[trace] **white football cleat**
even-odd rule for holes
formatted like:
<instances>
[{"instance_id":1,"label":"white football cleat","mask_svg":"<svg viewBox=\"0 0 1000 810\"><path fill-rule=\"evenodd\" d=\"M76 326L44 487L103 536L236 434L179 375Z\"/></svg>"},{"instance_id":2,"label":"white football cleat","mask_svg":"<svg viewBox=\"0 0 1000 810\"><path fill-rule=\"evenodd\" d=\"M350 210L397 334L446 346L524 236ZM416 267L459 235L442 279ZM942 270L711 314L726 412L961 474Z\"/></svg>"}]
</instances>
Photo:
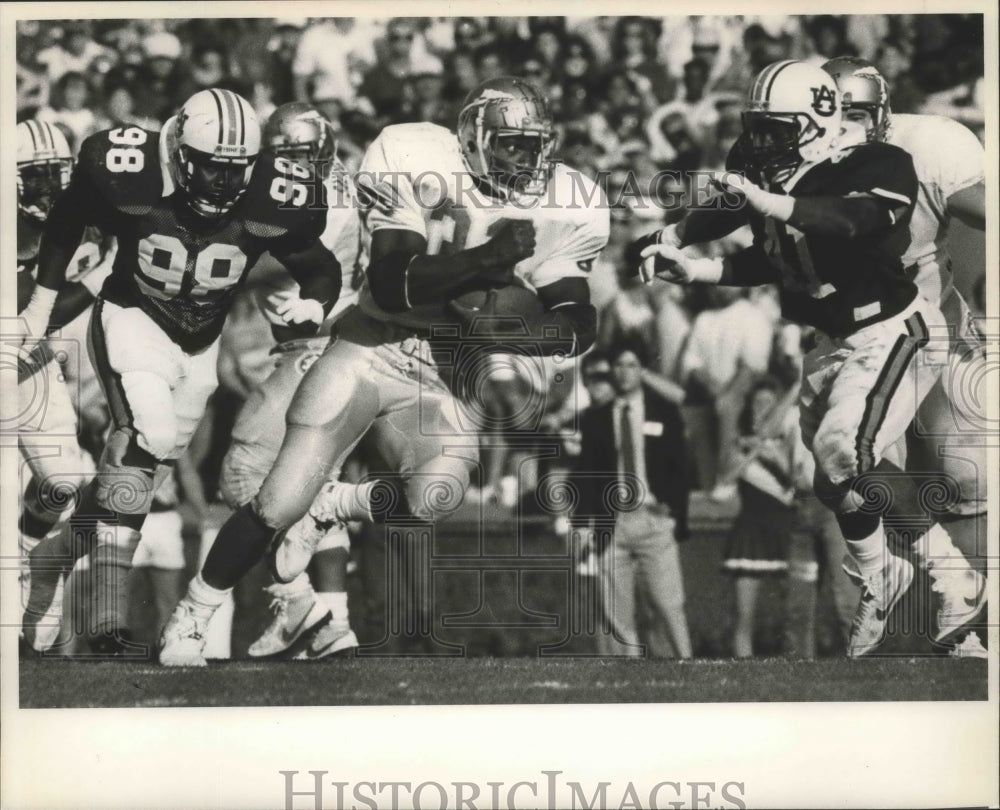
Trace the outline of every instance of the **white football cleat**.
<instances>
[{"instance_id":1,"label":"white football cleat","mask_svg":"<svg viewBox=\"0 0 1000 810\"><path fill-rule=\"evenodd\" d=\"M910 562L894 555L889 555L882 569L866 577L861 573L853 559L847 556L844 561L844 569L848 576L861 587L861 598L851 628L847 653L849 658L857 658L871 652L883 641L888 618L892 610L911 584L914 576L914 569Z\"/></svg>"},{"instance_id":2,"label":"white football cleat","mask_svg":"<svg viewBox=\"0 0 1000 810\"><path fill-rule=\"evenodd\" d=\"M984 659L988 658L988 649L983 645L979 636L976 632L969 632L962 641L954 646L949 652L949 657L958 658L979 658Z\"/></svg>"},{"instance_id":3,"label":"white football cleat","mask_svg":"<svg viewBox=\"0 0 1000 810\"><path fill-rule=\"evenodd\" d=\"M293 656L293 660L317 660L345 650L355 648L359 645L355 634L347 624L342 622L333 622L332 620L320 626L305 648Z\"/></svg>"},{"instance_id":4,"label":"white football cleat","mask_svg":"<svg viewBox=\"0 0 1000 810\"><path fill-rule=\"evenodd\" d=\"M941 602L937 614L937 630L933 641L939 642L949 637L977 616L987 601L986 580L978 571L968 568L963 571L958 571L934 579L931 586L933 591L939 594Z\"/></svg>"},{"instance_id":5,"label":"white football cleat","mask_svg":"<svg viewBox=\"0 0 1000 810\"><path fill-rule=\"evenodd\" d=\"M312 589L290 594L286 592L287 586L276 584L264 589L272 595L271 609L276 613L274 619L261 635L248 649L248 654L253 657L261 657L275 655L286 650L307 632L331 617L329 610L317 600Z\"/></svg>"},{"instance_id":6,"label":"white football cleat","mask_svg":"<svg viewBox=\"0 0 1000 810\"><path fill-rule=\"evenodd\" d=\"M203 667L208 664L203 654L206 644L206 633L208 624L214 611L210 608L201 608L192 604L185 598L178 604L161 634L160 641L159 663L164 666L182 666Z\"/></svg>"}]
</instances>

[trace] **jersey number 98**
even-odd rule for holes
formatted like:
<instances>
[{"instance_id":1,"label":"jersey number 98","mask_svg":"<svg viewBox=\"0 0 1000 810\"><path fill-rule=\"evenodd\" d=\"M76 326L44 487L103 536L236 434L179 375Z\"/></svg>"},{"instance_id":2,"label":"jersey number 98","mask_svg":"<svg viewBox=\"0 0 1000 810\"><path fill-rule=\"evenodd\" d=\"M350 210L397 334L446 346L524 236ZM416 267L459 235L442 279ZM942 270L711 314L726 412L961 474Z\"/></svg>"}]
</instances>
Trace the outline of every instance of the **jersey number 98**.
<instances>
[{"instance_id":1,"label":"jersey number 98","mask_svg":"<svg viewBox=\"0 0 1000 810\"><path fill-rule=\"evenodd\" d=\"M123 172L134 173L141 171L144 167L144 154L138 147L145 143L147 139L147 132L137 127L121 128L109 131L108 139L114 146L106 152L106 167L111 171L117 173Z\"/></svg>"}]
</instances>

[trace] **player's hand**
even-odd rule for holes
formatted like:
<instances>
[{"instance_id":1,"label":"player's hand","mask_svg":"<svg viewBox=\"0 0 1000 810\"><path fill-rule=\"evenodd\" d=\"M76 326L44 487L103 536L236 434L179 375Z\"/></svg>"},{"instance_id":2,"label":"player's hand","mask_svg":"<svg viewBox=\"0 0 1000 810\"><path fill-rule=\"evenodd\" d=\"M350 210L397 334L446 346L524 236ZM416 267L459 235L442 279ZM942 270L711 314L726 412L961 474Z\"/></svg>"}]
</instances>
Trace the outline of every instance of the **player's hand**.
<instances>
[{"instance_id":1,"label":"player's hand","mask_svg":"<svg viewBox=\"0 0 1000 810\"><path fill-rule=\"evenodd\" d=\"M657 278L673 283L686 285L694 282L717 283L722 276L722 259L702 259L689 257L676 247L665 244L648 245L641 253L642 262L640 270L643 281L648 284Z\"/></svg>"},{"instance_id":2,"label":"player's hand","mask_svg":"<svg viewBox=\"0 0 1000 810\"><path fill-rule=\"evenodd\" d=\"M632 276L639 274L642 261L642 251L650 245L663 244L678 248L682 247L681 242L676 232L677 224L671 224L660 230L649 233L633 241L626 246L624 256L625 262Z\"/></svg>"},{"instance_id":3,"label":"player's hand","mask_svg":"<svg viewBox=\"0 0 1000 810\"><path fill-rule=\"evenodd\" d=\"M36 283L29 304L20 312L16 323L14 336L12 341L16 349L20 349L27 353L31 352L44 337L56 299L56 292Z\"/></svg>"},{"instance_id":4,"label":"player's hand","mask_svg":"<svg viewBox=\"0 0 1000 810\"><path fill-rule=\"evenodd\" d=\"M484 254L489 265L512 270L513 266L535 254L536 242L534 225L530 220L516 219L507 219L500 222L491 238L484 246Z\"/></svg>"},{"instance_id":5,"label":"player's hand","mask_svg":"<svg viewBox=\"0 0 1000 810\"><path fill-rule=\"evenodd\" d=\"M278 318L277 325L299 325L310 322L319 326L323 321L325 316L321 302L311 299L303 299L291 292L278 292L268 297L269 309L273 309ZM273 318L268 319L275 323Z\"/></svg>"}]
</instances>

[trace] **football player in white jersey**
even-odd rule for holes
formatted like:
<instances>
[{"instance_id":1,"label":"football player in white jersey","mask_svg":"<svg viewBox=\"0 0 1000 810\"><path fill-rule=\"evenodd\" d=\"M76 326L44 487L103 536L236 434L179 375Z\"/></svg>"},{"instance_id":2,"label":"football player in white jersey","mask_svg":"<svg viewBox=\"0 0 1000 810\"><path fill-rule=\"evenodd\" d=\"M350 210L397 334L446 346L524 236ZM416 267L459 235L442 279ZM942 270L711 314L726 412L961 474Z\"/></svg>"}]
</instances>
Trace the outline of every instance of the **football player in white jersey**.
<instances>
[{"instance_id":1,"label":"football player in white jersey","mask_svg":"<svg viewBox=\"0 0 1000 810\"><path fill-rule=\"evenodd\" d=\"M279 310L290 299L298 297L298 285L287 272L278 272L253 288L260 308L271 325L277 344L271 351L275 366L266 380L251 392L234 425L231 446L222 464L221 488L226 501L235 509L251 501L278 455L284 437L286 412L300 381L329 343L331 326L357 298L356 276L361 276L361 226L349 176L337 156L335 134L330 123L305 102L291 102L276 109L267 120L262 132L262 151L313 168L326 184L329 210L321 240L334 254L342 267L343 292L317 334L285 323ZM289 582L282 582L278 570L275 583L266 588L276 618L247 650L251 656L270 656L286 651L310 631L314 631L296 657L313 660L358 646L349 622L346 587L349 540L346 527L338 521L325 530L312 555L312 580L303 570ZM287 543L296 543L304 527L296 523L287 534ZM335 482L340 471L330 474Z\"/></svg>"},{"instance_id":2,"label":"football player in white jersey","mask_svg":"<svg viewBox=\"0 0 1000 810\"><path fill-rule=\"evenodd\" d=\"M94 581L88 633L95 653L146 655L146 650L129 643L126 614L127 576L157 481L185 450L217 384L216 365L220 332L237 290L262 254L269 251L302 285L302 295L283 303L279 312L286 322L319 324L340 293L340 267L319 239L326 222L326 197L309 170L278 157L259 161L260 128L250 103L230 90L207 89L194 94L158 133L128 125L97 133L84 141L68 187L56 202L46 223L39 250L37 284L20 316L20 344L30 348L44 334L70 261L87 224L117 238L118 248L112 270L102 286L91 319L89 347L115 422L101 457L97 477L84 490L67 529L39 545L32 556L31 593L22 624L27 640L55 597L61 577L77 558L89 553Z\"/></svg>"},{"instance_id":3,"label":"football player in white jersey","mask_svg":"<svg viewBox=\"0 0 1000 810\"><path fill-rule=\"evenodd\" d=\"M74 504L80 489L94 473L93 461L78 445L78 406L65 379L67 371L56 355L71 354L64 362L81 365L87 363L81 352L62 351L75 347L44 339L23 360L19 367L19 447L30 475L25 476L20 526L23 598L28 599L28 555ZM68 185L73 162L69 146L61 130L45 122L27 121L17 124L17 196L18 304L21 311L30 299L35 285L34 275L43 228L53 204ZM89 309L110 269L114 256L113 240L104 239L96 231L89 231L70 261L68 281L58 297L51 325L65 326ZM42 621L44 631L31 642L37 651L49 646L58 631L58 619Z\"/></svg>"},{"instance_id":4,"label":"football player in white jersey","mask_svg":"<svg viewBox=\"0 0 1000 810\"><path fill-rule=\"evenodd\" d=\"M911 517L926 512L917 477L900 469L890 450L912 422L916 408L939 378L945 361L939 343L945 324L940 309L920 295L915 284L903 274L903 256L909 244L909 221L920 187L911 156L898 147L879 142L840 143L841 96L831 76L817 67L789 60L766 67L751 84L743 134L731 152L726 172L719 181L728 194L737 193L736 205L688 217L677 226L646 236L638 245L645 276L687 283L694 281L746 285L773 282L779 285L784 316L817 327L818 345L805 357L800 400L803 439L816 461L816 494L835 512L861 581L861 598L851 630L848 653L854 658L874 650L883 639L889 614L914 577L912 564L887 552L882 515ZM930 570L946 601L939 618L950 633L973 617L964 603L978 576L961 557L950 572ZM681 245L713 239L733 230L748 217L754 232L754 246L724 259L693 259L680 251ZM937 523L924 535L947 535Z\"/></svg>"},{"instance_id":5,"label":"football player in white jersey","mask_svg":"<svg viewBox=\"0 0 1000 810\"><path fill-rule=\"evenodd\" d=\"M974 389L987 377L985 343L961 294L955 288L947 241L952 217L978 230L985 230L985 153L979 140L965 125L938 115L892 114L889 87L873 64L855 57L837 57L822 66L834 78L845 97L841 142L888 142L912 154L920 188L910 224L911 244L902 258L907 272L912 275L922 295L940 308L950 328L951 349L948 368L922 404L906 440L896 446L908 469L925 473L943 472L950 494L940 517L955 544L970 556L984 558L987 469L985 398ZM943 542L947 537L939 533L928 537L942 540L935 549L922 542L913 550L921 565L964 576L964 565L954 563L958 550ZM985 598L985 579L970 578L969 611L978 612ZM934 640L941 641L962 617L941 615ZM939 592L944 585L936 578L933 585Z\"/></svg>"},{"instance_id":6,"label":"football player in white jersey","mask_svg":"<svg viewBox=\"0 0 1000 810\"><path fill-rule=\"evenodd\" d=\"M207 559L164 632L160 661L167 665L203 665L203 628L228 592L266 550L274 537L308 513L319 522L400 519L434 522L460 505L479 451L476 427L446 383L449 362L455 379L470 371L462 367L464 350L481 348L484 340L473 337L477 315L499 313L492 293L480 313L471 314L460 299L469 294L516 285L537 292L537 313L518 322L524 329L518 349L542 354L583 352L596 335L596 312L589 300L588 271L609 237L609 209L595 183L553 161L554 127L547 99L523 79L501 78L480 84L464 102L456 133L427 122L390 126L369 146L356 184L371 207L364 216L370 257L359 301L337 324L337 338L308 371L289 408L286 434L279 457L255 498L224 524ZM399 474L355 485L323 485L369 429L380 453ZM466 336L443 353L435 350L439 328ZM502 348L509 335L496 342L491 334L484 343Z\"/></svg>"}]
</instances>

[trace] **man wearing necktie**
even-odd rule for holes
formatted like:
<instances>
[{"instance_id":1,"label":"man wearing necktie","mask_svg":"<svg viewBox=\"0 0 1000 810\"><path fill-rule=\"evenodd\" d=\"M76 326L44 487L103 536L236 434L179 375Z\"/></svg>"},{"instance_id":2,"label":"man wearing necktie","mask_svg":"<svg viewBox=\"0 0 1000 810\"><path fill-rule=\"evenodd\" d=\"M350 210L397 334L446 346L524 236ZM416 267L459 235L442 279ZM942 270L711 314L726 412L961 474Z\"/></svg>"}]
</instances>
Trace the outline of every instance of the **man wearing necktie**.
<instances>
[{"instance_id":1,"label":"man wearing necktie","mask_svg":"<svg viewBox=\"0 0 1000 810\"><path fill-rule=\"evenodd\" d=\"M597 635L597 651L602 654L650 655L656 657L691 657L691 645L684 607L684 593L676 537L687 535L687 447L679 408L643 383L644 346L622 342L611 351L612 375L617 395L613 401L587 410L581 417L581 453L572 477L579 498L573 521L578 528L590 528L599 557L601 607L609 632ZM642 628L642 617L649 615L648 626Z\"/></svg>"}]
</instances>

